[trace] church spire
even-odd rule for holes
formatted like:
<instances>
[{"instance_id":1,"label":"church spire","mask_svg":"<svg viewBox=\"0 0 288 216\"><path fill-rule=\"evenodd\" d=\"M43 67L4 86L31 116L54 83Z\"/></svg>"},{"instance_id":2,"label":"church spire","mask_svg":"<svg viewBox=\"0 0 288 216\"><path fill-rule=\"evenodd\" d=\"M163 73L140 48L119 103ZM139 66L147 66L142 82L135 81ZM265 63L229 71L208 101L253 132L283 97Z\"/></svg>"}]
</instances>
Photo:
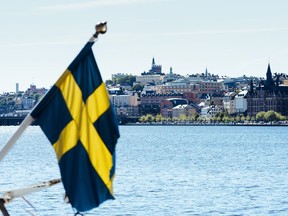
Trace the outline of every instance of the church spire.
<instances>
[{"instance_id":1,"label":"church spire","mask_svg":"<svg viewBox=\"0 0 288 216\"><path fill-rule=\"evenodd\" d=\"M268 63L268 66L266 76L266 80L267 86L273 86L274 84L274 82L272 78L272 74L270 66L270 63Z\"/></svg>"},{"instance_id":2,"label":"church spire","mask_svg":"<svg viewBox=\"0 0 288 216\"><path fill-rule=\"evenodd\" d=\"M267 80L271 79L272 77L271 68L270 67L270 63L268 63L268 66L266 76Z\"/></svg>"},{"instance_id":3,"label":"church spire","mask_svg":"<svg viewBox=\"0 0 288 216\"><path fill-rule=\"evenodd\" d=\"M155 60L153 56L152 61L152 67L155 66Z\"/></svg>"},{"instance_id":4,"label":"church spire","mask_svg":"<svg viewBox=\"0 0 288 216\"><path fill-rule=\"evenodd\" d=\"M250 94L252 94L254 90L253 85L253 79L251 77L250 84Z\"/></svg>"}]
</instances>

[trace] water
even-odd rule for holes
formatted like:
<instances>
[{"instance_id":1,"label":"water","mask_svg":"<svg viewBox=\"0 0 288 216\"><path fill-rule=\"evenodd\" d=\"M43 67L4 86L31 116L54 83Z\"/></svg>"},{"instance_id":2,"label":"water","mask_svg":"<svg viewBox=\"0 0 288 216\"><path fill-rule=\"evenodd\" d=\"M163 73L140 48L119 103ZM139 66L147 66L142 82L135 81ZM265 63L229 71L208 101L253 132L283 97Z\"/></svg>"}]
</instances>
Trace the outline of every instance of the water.
<instances>
[{"instance_id":1,"label":"water","mask_svg":"<svg viewBox=\"0 0 288 216\"><path fill-rule=\"evenodd\" d=\"M288 154L287 127L201 126L120 126L121 137L117 145L117 165L114 186L115 200L107 201L98 208L84 215L202 215L206 216L223 215L239 216L262 215L288 215ZM40 129L36 126L30 126L11 151L0 163L1 176L0 181L0 191L19 187L60 177L56 158L51 146ZM11 202L7 207L11 215L73 215L73 211L69 205L64 203L63 198L64 192L62 183L50 188L25 196L29 204L25 200L18 198ZM16 129L16 127L0 127L0 147L4 145Z\"/></svg>"}]
</instances>

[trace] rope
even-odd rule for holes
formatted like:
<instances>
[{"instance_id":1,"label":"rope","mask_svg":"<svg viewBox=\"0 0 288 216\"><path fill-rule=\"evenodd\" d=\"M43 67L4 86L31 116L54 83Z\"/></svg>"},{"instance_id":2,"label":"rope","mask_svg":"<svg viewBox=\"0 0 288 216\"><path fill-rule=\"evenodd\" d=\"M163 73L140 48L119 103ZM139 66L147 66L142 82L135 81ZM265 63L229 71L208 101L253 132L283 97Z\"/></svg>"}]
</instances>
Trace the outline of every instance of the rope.
<instances>
[{"instance_id":1,"label":"rope","mask_svg":"<svg viewBox=\"0 0 288 216\"><path fill-rule=\"evenodd\" d=\"M23 196L20 197L28 204L28 205L34 209L35 212L36 210L36 208ZM35 215L30 212L31 211L26 210L24 210L30 214L30 215L35 216Z\"/></svg>"},{"instance_id":2,"label":"rope","mask_svg":"<svg viewBox=\"0 0 288 216\"><path fill-rule=\"evenodd\" d=\"M25 196L21 196L22 199L31 207L36 211L36 209L28 200L23 197Z\"/></svg>"}]
</instances>

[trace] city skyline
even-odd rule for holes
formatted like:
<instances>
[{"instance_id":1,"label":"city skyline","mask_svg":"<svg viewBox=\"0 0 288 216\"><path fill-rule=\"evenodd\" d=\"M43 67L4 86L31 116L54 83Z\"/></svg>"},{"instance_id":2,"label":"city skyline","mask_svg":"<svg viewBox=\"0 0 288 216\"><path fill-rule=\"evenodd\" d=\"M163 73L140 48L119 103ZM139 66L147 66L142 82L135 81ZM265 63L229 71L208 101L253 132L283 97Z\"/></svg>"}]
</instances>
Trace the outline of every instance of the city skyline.
<instances>
[{"instance_id":1,"label":"city skyline","mask_svg":"<svg viewBox=\"0 0 288 216\"><path fill-rule=\"evenodd\" d=\"M103 80L111 79L111 75L119 73L138 75L150 68L152 57L156 59L156 64L161 64L163 73L168 73L171 66L174 73L182 75L202 73L208 68L208 72L222 76L236 77L245 75L250 76L264 77L270 62L272 73L288 73L288 64L286 60L288 52L288 27L286 23L288 17L286 10L288 4L285 0L267 1L254 0L234 1L220 0L216 2L211 0L200 1L186 0L122 0L72 1L68 3L54 0L49 2L35 1L25 2L18 0L11 2L5 2L0 10L2 31L0 43L1 72L0 87L0 94L4 91L15 91L15 86L18 82L21 90L26 89L33 83L40 87L48 88L52 86L76 56L94 32L94 27L97 22L107 20L108 24L108 30L106 34L100 36L93 49Z\"/></svg>"}]
</instances>

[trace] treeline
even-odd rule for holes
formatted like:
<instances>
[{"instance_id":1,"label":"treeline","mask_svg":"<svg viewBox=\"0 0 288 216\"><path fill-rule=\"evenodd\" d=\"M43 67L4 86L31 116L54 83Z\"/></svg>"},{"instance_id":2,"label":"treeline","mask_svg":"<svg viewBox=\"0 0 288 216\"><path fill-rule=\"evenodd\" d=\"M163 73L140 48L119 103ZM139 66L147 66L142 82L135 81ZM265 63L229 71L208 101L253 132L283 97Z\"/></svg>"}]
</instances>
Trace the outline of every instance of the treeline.
<instances>
[{"instance_id":1,"label":"treeline","mask_svg":"<svg viewBox=\"0 0 288 216\"><path fill-rule=\"evenodd\" d=\"M158 122L192 122L190 123L197 122L228 123L235 122L233 123L256 122L275 122L288 120L287 115L286 117L277 112L271 110L271 111L264 112L260 112L255 116L248 116L240 115L232 116L230 115L226 112L222 112L218 113L213 117L209 119L205 119L203 118L197 113L191 116L187 116L183 114L178 117L180 118L165 118L160 114L156 114L158 115L154 116L150 114L144 115L140 117L139 122L144 123L149 122L147 123Z\"/></svg>"},{"instance_id":2,"label":"treeline","mask_svg":"<svg viewBox=\"0 0 288 216\"><path fill-rule=\"evenodd\" d=\"M136 76L132 75L126 75L122 77L118 77L111 79L113 80L107 80L105 81L106 85L113 85L111 84L115 85L119 84L122 85L127 84L131 86L133 86L133 84L136 80Z\"/></svg>"},{"instance_id":3,"label":"treeline","mask_svg":"<svg viewBox=\"0 0 288 216\"><path fill-rule=\"evenodd\" d=\"M27 99L31 99L34 100L34 104L37 104L39 100L43 97L44 94L38 93L32 93L28 94L23 92L22 93L14 94L7 93L0 95L0 114L3 114L12 113L18 110L28 109L32 107L26 108L25 108L22 102L20 103L19 104L19 100L22 101Z\"/></svg>"}]
</instances>

